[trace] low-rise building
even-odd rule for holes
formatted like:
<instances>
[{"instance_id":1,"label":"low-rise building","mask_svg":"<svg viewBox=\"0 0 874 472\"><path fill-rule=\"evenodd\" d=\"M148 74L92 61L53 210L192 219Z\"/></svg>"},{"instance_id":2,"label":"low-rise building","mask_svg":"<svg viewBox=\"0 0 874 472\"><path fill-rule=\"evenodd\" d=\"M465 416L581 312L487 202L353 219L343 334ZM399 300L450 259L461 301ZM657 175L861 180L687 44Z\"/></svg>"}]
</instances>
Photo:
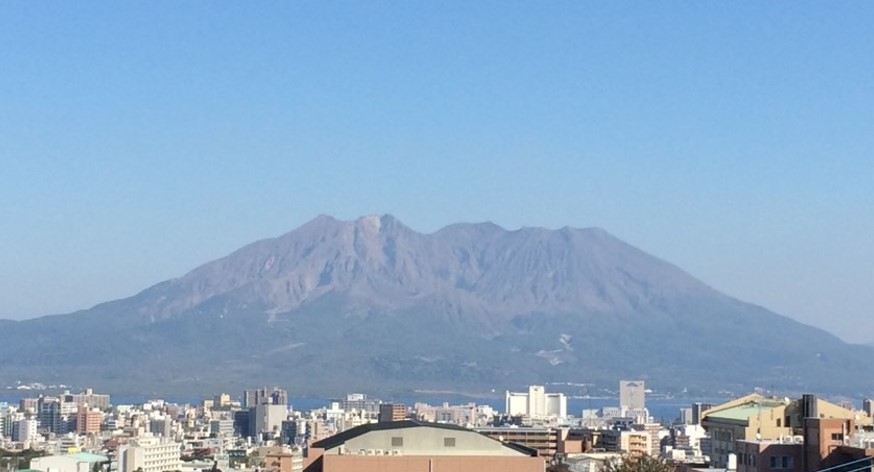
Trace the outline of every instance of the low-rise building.
<instances>
[{"instance_id":1,"label":"low-rise building","mask_svg":"<svg viewBox=\"0 0 874 472\"><path fill-rule=\"evenodd\" d=\"M102 455L86 453L78 453L67 455L54 455L34 458L30 461L30 469L45 472L92 472L95 464L109 464L109 458Z\"/></svg>"},{"instance_id":2,"label":"low-rise building","mask_svg":"<svg viewBox=\"0 0 874 472\"><path fill-rule=\"evenodd\" d=\"M738 440L736 444L738 472L812 472L839 466L873 456L874 450L866 447L867 441L865 435L858 432L853 420L845 419L805 418L800 435L785 436L775 439Z\"/></svg>"},{"instance_id":3,"label":"low-rise building","mask_svg":"<svg viewBox=\"0 0 874 472\"><path fill-rule=\"evenodd\" d=\"M539 455L551 460L558 450L558 444L564 435L561 429L548 427L485 427L483 428L475 428L476 431L489 437L500 441L518 444L538 451Z\"/></svg>"},{"instance_id":4,"label":"low-rise building","mask_svg":"<svg viewBox=\"0 0 874 472\"><path fill-rule=\"evenodd\" d=\"M796 441L793 436L773 440L739 440L736 446L737 472L774 472L803 471L803 445L801 441Z\"/></svg>"},{"instance_id":5,"label":"low-rise building","mask_svg":"<svg viewBox=\"0 0 874 472\"><path fill-rule=\"evenodd\" d=\"M449 403L444 403L440 406L433 406L423 403L415 403L414 408L417 418L421 421L447 423L461 425L472 425L476 422L478 414L476 403L470 403L466 405L449 405Z\"/></svg>"},{"instance_id":6,"label":"low-rise building","mask_svg":"<svg viewBox=\"0 0 874 472\"><path fill-rule=\"evenodd\" d=\"M296 447L294 448L286 446L273 447L261 448L259 455L265 458L260 467L261 472L303 472L303 454L301 449Z\"/></svg>"},{"instance_id":7,"label":"low-rise building","mask_svg":"<svg viewBox=\"0 0 874 472\"><path fill-rule=\"evenodd\" d=\"M570 472L602 472L606 470L608 463L620 461L623 456L621 453L611 452L600 452L598 453L580 453L570 454L563 459L563 463Z\"/></svg>"},{"instance_id":8,"label":"low-rise building","mask_svg":"<svg viewBox=\"0 0 874 472\"><path fill-rule=\"evenodd\" d=\"M305 472L376 471L383 472L423 472L456 470L518 472L544 472L546 463L543 458L539 457L536 450L508 442L501 442L469 429L447 424L427 423L407 420L395 422L371 423L351 429L313 444L305 461Z\"/></svg>"}]
</instances>

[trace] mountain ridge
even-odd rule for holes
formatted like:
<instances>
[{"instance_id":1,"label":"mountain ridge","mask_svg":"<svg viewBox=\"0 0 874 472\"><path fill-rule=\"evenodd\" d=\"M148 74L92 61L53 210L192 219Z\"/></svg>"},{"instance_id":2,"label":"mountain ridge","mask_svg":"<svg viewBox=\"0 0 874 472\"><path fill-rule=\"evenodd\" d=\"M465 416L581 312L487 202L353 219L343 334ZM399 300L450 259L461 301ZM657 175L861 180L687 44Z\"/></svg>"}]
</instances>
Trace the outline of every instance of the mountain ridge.
<instances>
[{"instance_id":1,"label":"mountain ridge","mask_svg":"<svg viewBox=\"0 0 874 472\"><path fill-rule=\"evenodd\" d=\"M874 352L870 347L848 345L830 334L721 293L676 266L651 255L598 228L522 228L511 231L489 222L452 224L427 234L416 232L391 215L372 215L345 222L323 214L289 232L250 243L231 253L128 297L69 314L8 323L0 335L0 375L41 375L60 379L65 372L99 385L136 385L149 380L125 380L125 372L136 364L163 388L186 390L206 385L220 386L271 383L290 378L283 366L291 365L308 376L304 391L319 393L361 389L356 387L411 389L450 386L469 389L584 378L604 382L621 376L650 377L654 382L677 383L705 390L723 384L740 388L772 384L801 389L812 384L832 388L855 370L870 369L857 360ZM208 352L215 359L192 380L180 361L201 358ZM70 331L88 331L99 343L68 339ZM32 348L33 357L23 360L14 355ZM863 384L844 381L849 389L871 388ZM110 359L104 366L90 359L89 355ZM340 378L328 378L326 372L337 372Z\"/></svg>"}]
</instances>

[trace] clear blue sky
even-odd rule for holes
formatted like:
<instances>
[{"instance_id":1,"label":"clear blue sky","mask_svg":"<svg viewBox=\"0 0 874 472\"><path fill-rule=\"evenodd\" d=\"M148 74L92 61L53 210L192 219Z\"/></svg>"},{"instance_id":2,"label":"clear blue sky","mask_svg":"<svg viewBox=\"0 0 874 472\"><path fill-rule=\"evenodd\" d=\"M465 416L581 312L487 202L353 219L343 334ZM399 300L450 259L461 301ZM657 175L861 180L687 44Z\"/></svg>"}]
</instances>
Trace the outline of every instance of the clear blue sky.
<instances>
[{"instance_id":1,"label":"clear blue sky","mask_svg":"<svg viewBox=\"0 0 874 472\"><path fill-rule=\"evenodd\" d=\"M392 213L416 230L429 232L451 222L491 220L503 226L597 226L684 269L722 291L829 330L853 342L874 340L874 2L449 2L52 2L6 1L0 9L0 317L19 318L70 311L131 294L258 239L281 234L324 212L346 220L372 213Z\"/></svg>"}]
</instances>

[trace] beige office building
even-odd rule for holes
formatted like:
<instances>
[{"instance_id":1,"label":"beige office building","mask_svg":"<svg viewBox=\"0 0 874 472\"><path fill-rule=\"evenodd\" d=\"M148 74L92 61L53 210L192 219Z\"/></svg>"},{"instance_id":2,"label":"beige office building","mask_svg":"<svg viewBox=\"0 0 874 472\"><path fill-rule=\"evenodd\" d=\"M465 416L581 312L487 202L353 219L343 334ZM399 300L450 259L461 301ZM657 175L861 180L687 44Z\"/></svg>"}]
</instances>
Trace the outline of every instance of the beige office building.
<instances>
[{"instance_id":1,"label":"beige office building","mask_svg":"<svg viewBox=\"0 0 874 472\"><path fill-rule=\"evenodd\" d=\"M181 470L182 468L180 444L173 441L169 441L164 438L152 437L148 436L139 438L119 447L118 453L118 472L134 472L141 468L143 472L161 472Z\"/></svg>"},{"instance_id":2,"label":"beige office building","mask_svg":"<svg viewBox=\"0 0 874 472\"><path fill-rule=\"evenodd\" d=\"M805 395L800 399L791 400L787 398L769 398L756 394L752 394L714 407L703 414L702 425L711 436L711 462L714 467L726 467L729 454L737 454L736 442L747 440L772 440L803 435L804 418L835 419L856 419L858 424L871 424L871 418L818 398L813 395Z\"/></svg>"}]
</instances>

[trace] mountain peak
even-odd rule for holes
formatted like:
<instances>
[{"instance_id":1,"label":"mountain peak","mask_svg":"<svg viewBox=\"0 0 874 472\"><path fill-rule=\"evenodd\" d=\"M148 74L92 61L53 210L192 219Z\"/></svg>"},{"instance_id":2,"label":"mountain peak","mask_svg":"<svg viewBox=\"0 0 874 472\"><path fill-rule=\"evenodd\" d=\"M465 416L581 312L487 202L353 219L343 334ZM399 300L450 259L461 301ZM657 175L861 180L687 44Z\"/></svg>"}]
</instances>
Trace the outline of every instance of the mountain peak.
<instances>
[{"instance_id":1,"label":"mountain peak","mask_svg":"<svg viewBox=\"0 0 874 472\"><path fill-rule=\"evenodd\" d=\"M356 228L362 229L365 233L376 234L380 233L382 226L382 217L378 215L370 215L368 216L361 217L355 221Z\"/></svg>"},{"instance_id":2,"label":"mountain peak","mask_svg":"<svg viewBox=\"0 0 874 472\"><path fill-rule=\"evenodd\" d=\"M413 231L391 215L368 215L348 222L324 214L279 237L258 241L127 299L106 303L80 313L2 325L0 342L0 377L17 377L24 371L54 379L60 371L99 376L77 381L131 382L124 373L143 368L143 358L151 360L145 370L158 375L148 384L228 387L228 382L267 383L308 379L309 393L394 388L507 388L519 383L585 381L614 383L617 378L644 374L690 388L709 380L754 386L778 379L786 387L847 384L848 379L865 378L872 370L862 362L874 352L865 346L848 347L832 336L716 292L683 271L596 228L523 228L510 232L493 223L453 224L427 235ZM209 352L216 360L191 380L190 364L178 360L195 358ZM18 372L11 363L26 351L39 353L39 371L31 361ZM85 330L94 336L69 338L72 330ZM809 346L829 355L820 357Z\"/></svg>"},{"instance_id":3,"label":"mountain peak","mask_svg":"<svg viewBox=\"0 0 874 472\"><path fill-rule=\"evenodd\" d=\"M493 223L453 224L429 235L416 232L391 215L366 215L349 222L322 215L281 237L256 243L189 273L178 282L190 294L185 303L174 303L164 316L173 316L215 297L245 290L247 305L264 305L267 312L275 313L292 310L329 294L351 296L366 304L378 304L383 308L398 309L420 303L422 298L453 300L458 310L509 315L531 311L566 313L582 310L593 312L630 311L643 300L650 304L655 294L667 292L701 293L710 289L679 269L626 244L599 229L557 230L529 226L510 232Z\"/></svg>"},{"instance_id":4,"label":"mountain peak","mask_svg":"<svg viewBox=\"0 0 874 472\"><path fill-rule=\"evenodd\" d=\"M321 231L327 228L336 226L342 224L343 222L328 214L319 214L319 215L293 230L289 233L293 233L296 231L304 231L308 230L317 231Z\"/></svg>"},{"instance_id":5,"label":"mountain peak","mask_svg":"<svg viewBox=\"0 0 874 472\"><path fill-rule=\"evenodd\" d=\"M411 230L399 220L390 214L385 214L381 215L377 214L373 214L360 217L354 221L355 226L361 228L370 233L393 232L400 230Z\"/></svg>"}]
</instances>

